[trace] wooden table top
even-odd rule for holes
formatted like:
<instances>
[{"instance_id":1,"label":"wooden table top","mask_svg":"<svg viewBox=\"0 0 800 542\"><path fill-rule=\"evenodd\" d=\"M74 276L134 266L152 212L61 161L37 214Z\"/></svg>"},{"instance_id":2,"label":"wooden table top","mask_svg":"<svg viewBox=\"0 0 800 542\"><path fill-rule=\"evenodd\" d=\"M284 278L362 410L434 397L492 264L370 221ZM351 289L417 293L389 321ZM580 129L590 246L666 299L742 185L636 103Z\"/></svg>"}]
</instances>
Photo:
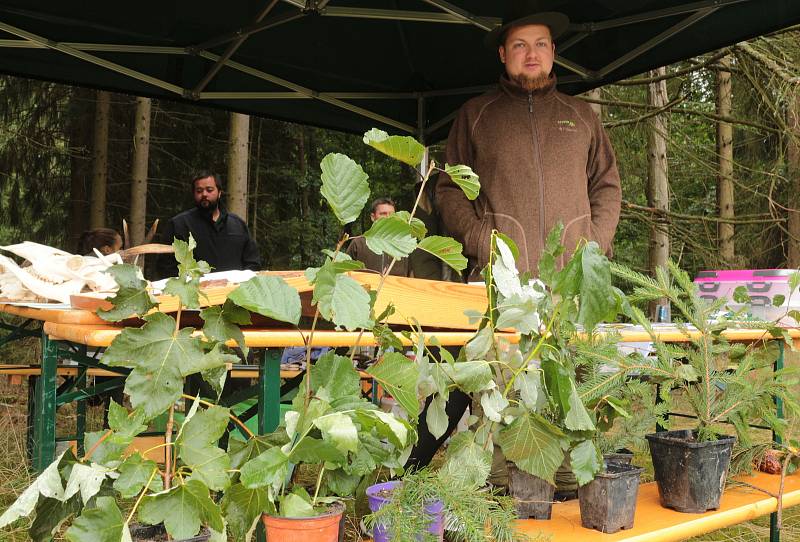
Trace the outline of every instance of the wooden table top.
<instances>
[{"instance_id":1,"label":"wooden table top","mask_svg":"<svg viewBox=\"0 0 800 542\"><path fill-rule=\"evenodd\" d=\"M48 308L32 307L21 305L13 305L5 303L0 303L0 312L31 319L47 322L54 322L66 324L76 324L80 325L91 324L104 324L107 323L92 311L86 310L63 308L62 304L53 304L55 308Z\"/></svg>"},{"instance_id":2,"label":"wooden table top","mask_svg":"<svg viewBox=\"0 0 800 542\"><path fill-rule=\"evenodd\" d=\"M777 499L747 486L729 486L723 495L720 509L702 514L681 513L660 506L656 483L647 483L640 487L633 529L607 534L581 527L579 504L577 500L553 505L552 519L548 521L518 520L520 531L533 535L538 533L551 534L554 541L597 542L668 542L682 540L764 516L777 510ZM786 476L782 506L785 508L800 504L800 474ZM757 473L751 476L738 477L744 482L777 494L779 487L780 476Z\"/></svg>"}]
</instances>

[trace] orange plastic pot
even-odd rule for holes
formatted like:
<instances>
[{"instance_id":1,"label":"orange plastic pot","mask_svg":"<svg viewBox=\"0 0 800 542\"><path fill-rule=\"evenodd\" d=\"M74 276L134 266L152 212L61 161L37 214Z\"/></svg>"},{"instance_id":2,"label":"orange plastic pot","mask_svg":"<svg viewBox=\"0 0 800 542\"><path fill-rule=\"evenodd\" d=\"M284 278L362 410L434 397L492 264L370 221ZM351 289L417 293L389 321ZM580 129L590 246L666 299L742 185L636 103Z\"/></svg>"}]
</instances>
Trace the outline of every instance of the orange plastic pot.
<instances>
[{"instance_id":1,"label":"orange plastic pot","mask_svg":"<svg viewBox=\"0 0 800 542\"><path fill-rule=\"evenodd\" d=\"M291 518L281 517L263 514L262 519L266 533L267 542L338 542L340 539L339 535L342 516L345 508L343 503L336 503L331 505L326 513L313 517Z\"/></svg>"}]
</instances>

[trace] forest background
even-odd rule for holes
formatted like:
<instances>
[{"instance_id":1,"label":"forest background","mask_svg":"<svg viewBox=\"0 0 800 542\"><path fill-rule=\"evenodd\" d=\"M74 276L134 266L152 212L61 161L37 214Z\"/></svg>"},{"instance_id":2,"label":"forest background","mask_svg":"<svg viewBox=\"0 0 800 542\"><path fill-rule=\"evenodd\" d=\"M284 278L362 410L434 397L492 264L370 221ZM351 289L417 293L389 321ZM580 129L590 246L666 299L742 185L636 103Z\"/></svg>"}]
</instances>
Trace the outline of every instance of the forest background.
<instances>
[{"instance_id":1,"label":"forest background","mask_svg":"<svg viewBox=\"0 0 800 542\"><path fill-rule=\"evenodd\" d=\"M333 245L339 235L337 222L319 194L321 159L329 152L344 152L365 167L375 196L391 196L402 210L412 207L415 185L413 175L362 144L360 136L167 101L147 99L0 75L0 244L31 240L75 251L78 237L84 229L103 225L122 231L122 219L133 220L134 240L157 218L163 220L192 205L189 181L194 170L220 171L227 180L229 207L246 216L266 269L300 269L320 263L320 249ZM623 211L615 242L615 259L646 272L670 256L692 274L701 269L800 267L800 29L794 27L594 90L583 97L595 105L615 148L623 186ZM442 163L443 141L431 147L433 158ZM354 228L356 233L369 226L366 214Z\"/></svg>"}]
</instances>

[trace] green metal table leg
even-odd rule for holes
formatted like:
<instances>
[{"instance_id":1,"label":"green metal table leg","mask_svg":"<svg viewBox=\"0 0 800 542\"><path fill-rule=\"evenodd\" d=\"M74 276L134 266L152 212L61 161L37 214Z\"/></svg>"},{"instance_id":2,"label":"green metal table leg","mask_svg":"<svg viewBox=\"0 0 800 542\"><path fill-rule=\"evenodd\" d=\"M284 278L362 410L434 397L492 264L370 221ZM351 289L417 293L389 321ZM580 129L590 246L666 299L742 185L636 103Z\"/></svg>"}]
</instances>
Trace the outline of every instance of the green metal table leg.
<instances>
[{"instance_id":1,"label":"green metal table leg","mask_svg":"<svg viewBox=\"0 0 800 542\"><path fill-rule=\"evenodd\" d=\"M269 348L265 350L259 373L258 398L258 424L259 434L271 433L277 429L280 419L280 361L283 349L275 348Z\"/></svg>"},{"instance_id":2,"label":"green metal table leg","mask_svg":"<svg viewBox=\"0 0 800 542\"><path fill-rule=\"evenodd\" d=\"M780 531L778 528L778 514L773 512L770 516L770 542L780 542ZM779 340L778 345L779 351L778 356L774 364L774 372L783 369L784 365L784 343ZM778 418L782 419L784 417L783 406L783 401L779 398L775 398L776 414ZM773 432L772 436L774 441L779 444L783 441L781 438Z\"/></svg>"},{"instance_id":3,"label":"green metal table leg","mask_svg":"<svg viewBox=\"0 0 800 542\"><path fill-rule=\"evenodd\" d=\"M38 473L43 471L55 458L56 392L57 360L58 347L56 342L51 340L43 333L42 338L42 356L41 375L37 383L35 411L34 459L33 468Z\"/></svg>"},{"instance_id":4,"label":"green metal table leg","mask_svg":"<svg viewBox=\"0 0 800 542\"><path fill-rule=\"evenodd\" d=\"M35 424L36 416L35 408L36 402L36 391L38 387L39 376L28 376L28 383L27 406L27 418L26 445L27 459L33 464L34 458L36 423Z\"/></svg>"}]
</instances>

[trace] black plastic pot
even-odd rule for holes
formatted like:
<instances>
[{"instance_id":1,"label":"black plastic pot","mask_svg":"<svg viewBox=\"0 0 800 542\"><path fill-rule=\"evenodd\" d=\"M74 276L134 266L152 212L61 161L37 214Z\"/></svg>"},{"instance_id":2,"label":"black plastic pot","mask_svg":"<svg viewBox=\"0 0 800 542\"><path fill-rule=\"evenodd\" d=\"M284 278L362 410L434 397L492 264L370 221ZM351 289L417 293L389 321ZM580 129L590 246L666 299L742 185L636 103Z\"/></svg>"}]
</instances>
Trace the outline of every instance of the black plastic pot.
<instances>
[{"instance_id":1,"label":"black plastic pot","mask_svg":"<svg viewBox=\"0 0 800 542\"><path fill-rule=\"evenodd\" d=\"M624 447L615 452L609 453L604 454L603 457L606 462L621 463L626 464L630 464L633 458L634 453Z\"/></svg>"},{"instance_id":2,"label":"black plastic pot","mask_svg":"<svg viewBox=\"0 0 800 542\"><path fill-rule=\"evenodd\" d=\"M164 526L160 524L158 525L131 525L130 530L132 538L134 542L147 542L154 539L163 540L166 533ZM199 535L187 539L183 539L174 542L207 542L211 536L206 529L202 529Z\"/></svg>"},{"instance_id":3,"label":"black plastic pot","mask_svg":"<svg viewBox=\"0 0 800 542\"><path fill-rule=\"evenodd\" d=\"M520 519L551 519L553 499L555 488L552 484L517 468L513 462L507 462L509 493L514 500L517 513Z\"/></svg>"},{"instance_id":4,"label":"black plastic pot","mask_svg":"<svg viewBox=\"0 0 800 542\"><path fill-rule=\"evenodd\" d=\"M709 510L718 509L730 462L734 437L723 436L714 441L698 442L695 434L688 430L659 432L645 436L649 443L660 499L662 506L689 513L703 513Z\"/></svg>"},{"instance_id":5,"label":"black plastic pot","mask_svg":"<svg viewBox=\"0 0 800 542\"><path fill-rule=\"evenodd\" d=\"M623 529L629 529L633 527L640 477L641 473L644 469L626 463L605 462L605 471L597 474L594 480L578 489L578 494L582 526L606 533L614 533Z\"/></svg>"}]
</instances>

